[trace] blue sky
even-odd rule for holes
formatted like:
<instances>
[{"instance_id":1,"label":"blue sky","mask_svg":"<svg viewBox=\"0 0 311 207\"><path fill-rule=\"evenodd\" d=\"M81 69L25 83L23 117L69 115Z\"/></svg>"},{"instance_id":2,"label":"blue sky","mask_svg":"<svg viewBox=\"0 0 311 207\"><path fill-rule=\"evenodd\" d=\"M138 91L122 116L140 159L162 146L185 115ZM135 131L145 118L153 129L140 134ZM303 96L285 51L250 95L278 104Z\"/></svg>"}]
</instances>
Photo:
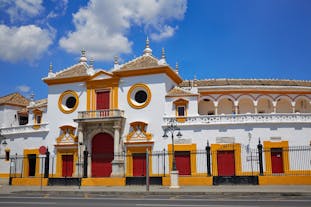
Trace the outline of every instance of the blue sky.
<instances>
[{"instance_id":1,"label":"blue sky","mask_svg":"<svg viewBox=\"0 0 311 207\"><path fill-rule=\"evenodd\" d=\"M40 80L47 75L50 62L52 63L54 72L78 63L81 47L86 49L88 58L95 57L95 68L112 69L114 55L119 55L122 63L141 55L145 45L146 36L149 36L154 57L161 57L161 47L165 48L168 62L173 68L178 61L181 76L185 79L191 79L195 76L199 79L222 78L262 78L311 80L311 0L305 0L156 0L92 0L88 1L52 0L0 0L0 62L1 66L0 87L0 96L19 91L28 98L32 91L36 99L47 98L47 86Z\"/></svg>"}]
</instances>

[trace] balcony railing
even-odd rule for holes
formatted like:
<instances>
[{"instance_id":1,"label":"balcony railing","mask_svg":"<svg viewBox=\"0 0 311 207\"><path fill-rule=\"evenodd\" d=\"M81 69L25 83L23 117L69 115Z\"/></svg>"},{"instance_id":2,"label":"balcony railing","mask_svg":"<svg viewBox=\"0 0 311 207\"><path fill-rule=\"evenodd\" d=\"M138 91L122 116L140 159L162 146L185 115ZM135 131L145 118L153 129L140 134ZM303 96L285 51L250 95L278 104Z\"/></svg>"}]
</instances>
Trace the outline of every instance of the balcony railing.
<instances>
[{"instance_id":1,"label":"balcony railing","mask_svg":"<svg viewBox=\"0 0 311 207\"><path fill-rule=\"evenodd\" d=\"M186 122L180 122L179 125L210 125L233 124L245 124L268 123L311 123L311 113L303 114L294 113L282 114L275 113L273 114L236 114L214 115L206 115L190 116L184 117ZM168 124L171 121L176 119L176 117L164 117L164 125Z\"/></svg>"},{"instance_id":2,"label":"balcony railing","mask_svg":"<svg viewBox=\"0 0 311 207\"><path fill-rule=\"evenodd\" d=\"M49 131L48 127L48 123L41 123L43 124L29 125L24 125L11 127L1 128L1 131L2 135L18 134L31 133L41 132L45 132Z\"/></svg>"},{"instance_id":3,"label":"balcony railing","mask_svg":"<svg viewBox=\"0 0 311 207\"><path fill-rule=\"evenodd\" d=\"M82 111L78 112L78 119L95 119L106 118L110 118L123 117L124 116L124 112L123 110L115 109L105 109L103 110L86 111Z\"/></svg>"}]
</instances>

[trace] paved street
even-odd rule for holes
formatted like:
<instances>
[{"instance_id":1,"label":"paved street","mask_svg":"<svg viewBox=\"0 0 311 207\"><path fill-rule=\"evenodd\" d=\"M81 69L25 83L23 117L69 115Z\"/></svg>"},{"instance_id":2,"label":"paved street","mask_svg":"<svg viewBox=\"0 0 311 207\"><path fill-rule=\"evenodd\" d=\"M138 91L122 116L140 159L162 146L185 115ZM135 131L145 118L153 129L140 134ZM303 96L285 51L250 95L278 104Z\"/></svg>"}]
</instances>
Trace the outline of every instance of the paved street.
<instances>
[{"instance_id":1,"label":"paved street","mask_svg":"<svg viewBox=\"0 0 311 207\"><path fill-rule=\"evenodd\" d=\"M302 197L296 198L290 197L274 198L276 197L268 198L262 198L251 196L252 197L229 198L220 197L218 198L213 198L206 196L175 196L164 195L134 196L133 195L127 196L96 196L85 193L83 196L68 197L64 196L49 196L48 194L41 196L32 196L20 194L18 195L0 196L0 206L14 207L29 206L35 207L50 206L56 206L77 207L81 206L94 207L98 206L113 207L144 207L160 207L164 206L177 207L206 207L247 206L251 207L268 206L272 207L281 206L310 206L311 201L310 197Z\"/></svg>"}]
</instances>

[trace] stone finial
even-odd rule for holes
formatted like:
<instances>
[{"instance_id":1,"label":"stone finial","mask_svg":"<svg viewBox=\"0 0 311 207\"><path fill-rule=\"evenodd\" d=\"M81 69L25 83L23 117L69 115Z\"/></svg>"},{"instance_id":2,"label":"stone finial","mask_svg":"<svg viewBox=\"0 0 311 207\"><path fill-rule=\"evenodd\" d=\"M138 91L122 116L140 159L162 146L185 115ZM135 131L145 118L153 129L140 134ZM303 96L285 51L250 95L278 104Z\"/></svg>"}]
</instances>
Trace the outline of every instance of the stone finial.
<instances>
[{"instance_id":1,"label":"stone finial","mask_svg":"<svg viewBox=\"0 0 311 207\"><path fill-rule=\"evenodd\" d=\"M31 106L31 107L35 105L35 103L34 99L35 95L33 91L30 95L30 99L29 106Z\"/></svg>"},{"instance_id":2,"label":"stone finial","mask_svg":"<svg viewBox=\"0 0 311 207\"><path fill-rule=\"evenodd\" d=\"M83 48L81 51L81 56L79 62L82 63L82 62L85 63L87 62L86 53L85 49Z\"/></svg>"},{"instance_id":3,"label":"stone finial","mask_svg":"<svg viewBox=\"0 0 311 207\"><path fill-rule=\"evenodd\" d=\"M119 62L119 58L116 54L116 56L114 56L114 70L116 70L120 68Z\"/></svg>"},{"instance_id":4,"label":"stone finial","mask_svg":"<svg viewBox=\"0 0 311 207\"><path fill-rule=\"evenodd\" d=\"M56 76L55 75L53 72L53 66L51 62L49 66L48 78L52 78Z\"/></svg>"},{"instance_id":5,"label":"stone finial","mask_svg":"<svg viewBox=\"0 0 311 207\"><path fill-rule=\"evenodd\" d=\"M87 69L87 74L92 75L94 75L95 71L94 70L94 58L91 58L89 62L89 67Z\"/></svg>"},{"instance_id":6,"label":"stone finial","mask_svg":"<svg viewBox=\"0 0 311 207\"><path fill-rule=\"evenodd\" d=\"M161 59L157 62L161 65L166 65L167 63L166 64L165 50L163 47L162 50Z\"/></svg>"},{"instance_id":7,"label":"stone finial","mask_svg":"<svg viewBox=\"0 0 311 207\"><path fill-rule=\"evenodd\" d=\"M146 42L146 46L143 52L144 55L152 55L152 49L150 47L149 42L150 44L149 39L147 35Z\"/></svg>"},{"instance_id":8,"label":"stone finial","mask_svg":"<svg viewBox=\"0 0 311 207\"><path fill-rule=\"evenodd\" d=\"M197 85L197 79L196 75L194 75L193 86L196 87Z\"/></svg>"},{"instance_id":9,"label":"stone finial","mask_svg":"<svg viewBox=\"0 0 311 207\"><path fill-rule=\"evenodd\" d=\"M178 75L179 73L179 66L177 61L175 67L175 71Z\"/></svg>"}]
</instances>

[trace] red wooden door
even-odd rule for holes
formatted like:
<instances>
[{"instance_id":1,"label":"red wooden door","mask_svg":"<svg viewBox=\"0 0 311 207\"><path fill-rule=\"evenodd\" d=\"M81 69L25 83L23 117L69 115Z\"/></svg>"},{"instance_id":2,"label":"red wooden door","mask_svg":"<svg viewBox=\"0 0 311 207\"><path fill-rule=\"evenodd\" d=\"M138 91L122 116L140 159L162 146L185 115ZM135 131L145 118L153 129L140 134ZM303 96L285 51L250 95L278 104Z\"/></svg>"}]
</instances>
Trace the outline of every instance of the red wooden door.
<instances>
[{"instance_id":1,"label":"red wooden door","mask_svg":"<svg viewBox=\"0 0 311 207\"><path fill-rule=\"evenodd\" d=\"M191 167L190 156L190 152L188 151L175 151L175 153L176 167L179 172L179 175L191 175Z\"/></svg>"},{"instance_id":2,"label":"red wooden door","mask_svg":"<svg viewBox=\"0 0 311 207\"><path fill-rule=\"evenodd\" d=\"M271 161L272 169L272 173L284 173L283 162L282 152L282 148L272 148L271 151Z\"/></svg>"},{"instance_id":3,"label":"red wooden door","mask_svg":"<svg viewBox=\"0 0 311 207\"><path fill-rule=\"evenodd\" d=\"M62 176L65 177L72 177L73 171L73 155L62 155Z\"/></svg>"},{"instance_id":4,"label":"red wooden door","mask_svg":"<svg viewBox=\"0 0 311 207\"><path fill-rule=\"evenodd\" d=\"M92 141L92 177L108 177L111 175L112 169L112 165L111 163L114 157L114 141L112 136L106 133L100 133L96 135L95 135Z\"/></svg>"},{"instance_id":5,"label":"red wooden door","mask_svg":"<svg viewBox=\"0 0 311 207\"><path fill-rule=\"evenodd\" d=\"M146 153L136 153L132 155L133 159L133 176L146 176Z\"/></svg>"},{"instance_id":6,"label":"red wooden door","mask_svg":"<svg viewBox=\"0 0 311 207\"><path fill-rule=\"evenodd\" d=\"M234 152L233 150L231 151L217 151L217 160L218 176L234 176L235 174L235 165Z\"/></svg>"},{"instance_id":7,"label":"red wooden door","mask_svg":"<svg viewBox=\"0 0 311 207\"><path fill-rule=\"evenodd\" d=\"M109 109L110 107L110 91L100 91L102 92L97 92L96 95L96 109L98 110L105 109Z\"/></svg>"}]
</instances>

